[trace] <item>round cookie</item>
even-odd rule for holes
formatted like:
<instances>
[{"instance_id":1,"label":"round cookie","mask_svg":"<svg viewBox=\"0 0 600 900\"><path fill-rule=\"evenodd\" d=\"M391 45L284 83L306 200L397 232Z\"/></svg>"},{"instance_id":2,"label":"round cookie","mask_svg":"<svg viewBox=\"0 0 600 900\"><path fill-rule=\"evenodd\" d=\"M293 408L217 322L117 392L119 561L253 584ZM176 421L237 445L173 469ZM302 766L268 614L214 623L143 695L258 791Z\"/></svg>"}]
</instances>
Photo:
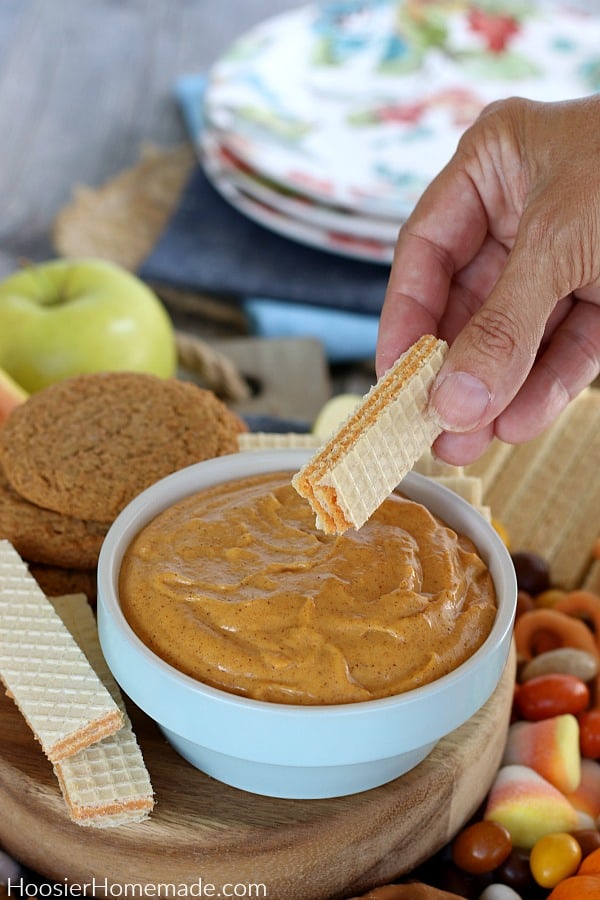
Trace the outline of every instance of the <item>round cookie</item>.
<instances>
[{"instance_id":1,"label":"round cookie","mask_svg":"<svg viewBox=\"0 0 600 900\"><path fill-rule=\"evenodd\" d=\"M21 496L11 488L0 466L0 537L10 541L22 558L30 562L75 569L91 569L96 566L101 545L108 529L108 524L79 519L36 506Z\"/></svg>"},{"instance_id":2,"label":"round cookie","mask_svg":"<svg viewBox=\"0 0 600 900\"><path fill-rule=\"evenodd\" d=\"M140 492L161 478L195 462L237 451L237 436L245 427L241 419L227 408L213 393L190 382L131 372L103 372L77 376L59 382L32 395L13 412L0 432L0 456L8 481L17 492L34 504L75 517L108 523Z\"/></svg>"}]
</instances>

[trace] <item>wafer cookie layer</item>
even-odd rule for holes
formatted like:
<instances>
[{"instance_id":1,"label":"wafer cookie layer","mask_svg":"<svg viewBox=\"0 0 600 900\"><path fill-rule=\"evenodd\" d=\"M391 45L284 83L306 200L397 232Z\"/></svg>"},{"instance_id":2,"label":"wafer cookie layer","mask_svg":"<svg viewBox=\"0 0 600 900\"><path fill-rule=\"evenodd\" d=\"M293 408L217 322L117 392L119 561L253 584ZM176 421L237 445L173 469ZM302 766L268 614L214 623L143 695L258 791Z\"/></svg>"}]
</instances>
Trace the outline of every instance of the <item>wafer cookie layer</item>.
<instances>
[{"instance_id":1,"label":"wafer cookie layer","mask_svg":"<svg viewBox=\"0 0 600 900\"><path fill-rule=\"evenodd\" d=\"M447 353L447 343L427 334L414 344L369 391L358 408L329 440L293 478L292 483L298 493L309 501L316 514L318 528L329 533L342 533L351 527L360 528L431 445L441 430L428 412L428 401L430 389Z\"/></svg>"},{"instance_id":2,"label":"wafer cookie layer","mask_svg":"<svg viewBox=\"0 0 600 900\"><path fill-rule=\"evenodd\" d=\"M238 447L241 452L269 449L289 449L302 448L315 449L319 447L321 442L317 436L311 433L285 432L281 433L261 432L243 432L238 435Z\"/></svg>"},{"instance_id":3,"label":"wafer cookie layer","mask_svg":"<svg viewBox=\"0 0 600 900\"><path fill-rule=\"evenodd\" d=\"M83 594L53 598L52 602L62 620L85 654L96 673L123 713L124 725L118 732L64 760L56 763L54 769L72 820L78 824L104 828L144 820L153 809L154 799L151 782L119 689L105 661L99 642L94 615Z\"/></svg>"},{"instance_id":4,"label":"wafer cookie layer","mask_svg":"<svg viewBox=\"0 0 600 900\"><path fill-rule=\"evenodd\" d=\"M591 549L599 530L600 482L597 476L597 462L600 452L600 390L588 389L570 403L552 426L536 438L524 444L500 447L501 464L497 466L498 444L492 452L493 478L485 470L488 454L476 463L465 468L466 473L481 476L484 484L484 503L490 506L494 517L500 521L510 536L512 547L539 555L548 561L553 585L569 590L581 585L591 562Z\"/></svg>"},{"instance_id":5,"label":"wafer cookie layer","mask_svg":"<svg viewBox=\"0 0 600 900\"><path fill-rule=\"evenodd\" d=\"M436 476L430 476L435 482L443 485L453 491L475 507L481 507L483 504L482 484L480 479L474 476L460 475L455 476L449 475L440 475Z\"/></svg>"},{"instance_id":6,"label":"wafer cookie layer","mask_svg":"<svg viewBox=\"0 0 600 900\"><path fill-rule=\"evenodd\" d=\"M50 760L55 763L118 730L123 725L123 715L18 554L7 540L0 542L0 677Z\"/></svg>"},{"instance_id":7,"label":"wafer cookie layer","mask_svg":"<svg viewBox=\"0 0 600 900\"><path fill-rule=\"evenodd\" d=\"M464 475L464 467L453 465L437 459L433 455L430 447L414 462L413 471L428 477L446 476L453 477L460 477Z\"/></svg>"}]
</instances>

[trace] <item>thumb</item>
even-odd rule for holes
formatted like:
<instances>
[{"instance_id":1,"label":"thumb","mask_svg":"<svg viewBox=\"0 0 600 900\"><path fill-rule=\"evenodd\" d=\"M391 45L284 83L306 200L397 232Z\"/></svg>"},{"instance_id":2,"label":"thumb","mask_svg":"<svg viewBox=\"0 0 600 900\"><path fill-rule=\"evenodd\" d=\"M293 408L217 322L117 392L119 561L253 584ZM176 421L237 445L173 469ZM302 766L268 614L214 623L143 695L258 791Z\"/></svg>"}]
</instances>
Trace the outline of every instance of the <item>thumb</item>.
<instances>
[{"instance_id":1,"label":"thumb","mask_svg":"<svg viewBox=\"0 0 600 900\"><path fill-rule=\"evenodd\" d=\"M435 381L430 397L430 410L444 431L466 432L478 429L492 422L508 405L520 389L533 365L543 336L545 324L557 300L553 286L532 275L530 256L529 270L525 276L517 252L508 262L503 274L485 303L472 317L453 343L446 360Z\"/></svg>"}]
</instances>

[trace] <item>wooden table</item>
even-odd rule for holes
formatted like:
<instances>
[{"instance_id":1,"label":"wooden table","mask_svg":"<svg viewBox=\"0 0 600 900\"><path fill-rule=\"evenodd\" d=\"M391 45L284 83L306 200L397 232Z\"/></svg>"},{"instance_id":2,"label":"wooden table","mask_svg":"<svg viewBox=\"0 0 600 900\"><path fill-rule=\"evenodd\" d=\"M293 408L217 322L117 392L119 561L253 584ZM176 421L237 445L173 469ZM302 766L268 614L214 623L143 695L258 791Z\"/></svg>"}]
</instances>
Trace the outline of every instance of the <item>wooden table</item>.
<instances>
[{"instance_id":1,"label":"wooden table","mask_svg":"<svg viewBox=\"0 0 600 900\"><path fill-rule=\"evenodd\" d=\"M295 0L83 0L3 0L0 4L0 139L0 278L11 272L22 259L39 261L55 255L49 233L57 212L69 201L76 184L98 185L137 160L142 143L150 142L167 148L187 139L172 92L173 81L181 74L206 70L235 37L260 20L298 5Z\"/></svg>"}]
</instances>

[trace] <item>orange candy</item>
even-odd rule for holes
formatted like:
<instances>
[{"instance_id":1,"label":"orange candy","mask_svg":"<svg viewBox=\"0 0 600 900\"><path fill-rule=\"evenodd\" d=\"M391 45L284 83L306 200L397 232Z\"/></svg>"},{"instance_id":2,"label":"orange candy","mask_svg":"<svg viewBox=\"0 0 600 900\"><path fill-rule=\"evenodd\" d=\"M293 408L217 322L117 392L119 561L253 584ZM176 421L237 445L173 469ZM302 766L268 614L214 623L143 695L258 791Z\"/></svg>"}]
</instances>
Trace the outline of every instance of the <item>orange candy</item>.
<instances>
[{"instance_id":1,"label":"orange candy","mask_svg":"<svg viewBox=\"0 0 600 900\"><path fill-rule=\"evenodd\" d=\"M577 873L579 875L597 875L600 879L600 849L598 849L589 854L583 861L580 866Z\"/></svg>"},{"instance_id":2,"label":"orange candy","mask_svg":"<svg viewBox=\"0 0 600 900\"><path fill-rule=\"evenodd\" d=\"M597 817L596 772L600 772L600 675L595 680L597 705L590 708L591 695L588 687L580 678L562 673L550 673L516 685L513 718L523 718L525 727L537 727L541 721L545 726L547 718L568 713L578 717L582 733L579 749L582 756L581 804L576 790L567 796L576 808L585 810L593 820ZM529 660L545 650L566 647L583 649L597 658L600 654L600 595L585 590L567 591L550 587L533 597L520 590L515 636L518 651L522 659ZM586 831L571 833L568 827L563 831L554 831L540 836L531 847L528 861L531 874L539 886L551 890L546 900L600 900L600 845L600 832L590 826L589 833L594 840L576 840L577 834L588 835ZM583 776L585 766L594 771L590 784ZM600 538L594 548L594 557L600 560ZM462 859L464 870L472 860ZM461 847L455 845L454 850L461 857ZM508 762L523 762L510 758Z\"/></svg>"},{"instance_id":3,"label":"orange candy","mask_svg":"<svg viewBox=\"0 0 600 900\"><path fill-rule=\"evenodd\" d=\"M593 851L583 859L577 870L576 874L559 882L550 893L547 900L598 900L600 896L600 848Z\"/></svg>"},{"instance_id":4,"label":"orange candy","mask_svg":"<svg viewBox=\"0 0 600 900\"><path fill-rule=\"evenodd\" d=\"M560 882L550 893L547 900L597 900L600 896L600 876L594 875L578 875L568 878Z\"/></svg>"},{"instance_id":5,"label":"orange candy","mask_svg":"<svg viewBox=\"0 0 600 900\"><path fill-rule=\"evenodd\" d=\"M590 701L590 692L588 687L581 679L574 675L559 673L550 673L532 678L520 685L515 697L515 703L518 711L523 718L530 721L537 721L566 714L571 714L575 716L587 708Z\"/></svg>"},{"instance_id":6,"label":"orange candy","mask_svg":"<svg viewBox=\"0 0 600 900\"><path fill-rule=\"evenodd\" d=\"M600 632L600 596L588 590L579 589L568 592L565 596L556 603L555 609L558 611L591 624L597 639Z\"/></svg>"},{"instance_id":7,"label":"orange candy","mask_svg":"<svg viewBox=\"0 0 600 900\"><path fill-rule=\"evenodd\" d=\"M525 661L542 652L559 647L571 647L586 650L598 659L599 652L594 635L584 622L573 616L555 609L546 609L536 608L522 614L515 622L514 635L518 653Z\"/></svg>"},{"instance_id":8,"label":"orange candy","mask_svg":"<svg viewBox=\"0 0 600 900\"><path fill-rule=\"evenodd\" d=\"M560 882L576 873L580 863L582 855L581 847L572 835L564 832L555 832L541 837L532 848L530 856L530 866L533 877L540 886L553 889Z\"/></svg>"},{"instance_id":9,"label":"orange candy","mask_svg":"<svg viewBox=\"0 0 600 900\"><path fill-rule=\"evenodd\" d=\"M579 714L580 736L580 744L582 756L591 759L600 759L600 708L595 708L586 710Z\"/></svg>"}]
</instances>

